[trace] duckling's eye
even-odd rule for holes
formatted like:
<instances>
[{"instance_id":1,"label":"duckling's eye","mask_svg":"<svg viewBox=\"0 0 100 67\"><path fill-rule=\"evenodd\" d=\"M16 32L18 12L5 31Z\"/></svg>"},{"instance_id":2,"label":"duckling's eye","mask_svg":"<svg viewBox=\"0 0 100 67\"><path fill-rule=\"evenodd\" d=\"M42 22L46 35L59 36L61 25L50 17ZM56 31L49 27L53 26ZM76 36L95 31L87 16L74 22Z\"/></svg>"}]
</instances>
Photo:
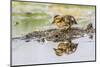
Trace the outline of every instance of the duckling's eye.
<instances>
[{"instance_id":1,"label":"duckling's eye","mask_svg":"<svg viewBox=\"0 0 100 67\"><path fill-rule=\"evenodd\" d=\"M71 21L75 21L75 19L73 18L71 18Z\"/></svg>"},{"instance_id":2,"label":"duckling's eye","mask_svg":"<svg viewBox=\"0 0 100 67\"><path fill-rule=\"evenodd\" d=\"M74 18L71 18L71 20L74 20Z\"/></svg>"}]
</instances>

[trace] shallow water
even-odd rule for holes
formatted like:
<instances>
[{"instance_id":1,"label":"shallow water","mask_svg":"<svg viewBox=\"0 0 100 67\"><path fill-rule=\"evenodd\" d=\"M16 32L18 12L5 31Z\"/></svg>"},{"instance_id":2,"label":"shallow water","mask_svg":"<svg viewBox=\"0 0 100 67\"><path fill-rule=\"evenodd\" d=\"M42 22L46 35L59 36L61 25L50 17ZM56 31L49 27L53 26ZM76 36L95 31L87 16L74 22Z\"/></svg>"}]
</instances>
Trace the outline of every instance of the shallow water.
<instances>
[{"instance_id":1,"label":"shallow water","mask_svg":"<svg viewBox=\"0 0 100 67\"><path fill-rule=\"evenodd\" d=\"M87 37L83 37L78 39L73 40L74 43L78 43L79 44L77 50L73 53L69 55L65 54L62 56L57 56L54 51L53 48L56 48L59 43L59 42L57 43L48 41L47 43L40 42L33 40L29 41L31 42L26 42L23 40L17 40L17 39L12 41L12 64L15 65L21 65L32 64L36 64L51 63L55 63L64 62L68 62L83 61L88 61L95 60L95 39L90 39Z\"/></svg>"}]
</instances>

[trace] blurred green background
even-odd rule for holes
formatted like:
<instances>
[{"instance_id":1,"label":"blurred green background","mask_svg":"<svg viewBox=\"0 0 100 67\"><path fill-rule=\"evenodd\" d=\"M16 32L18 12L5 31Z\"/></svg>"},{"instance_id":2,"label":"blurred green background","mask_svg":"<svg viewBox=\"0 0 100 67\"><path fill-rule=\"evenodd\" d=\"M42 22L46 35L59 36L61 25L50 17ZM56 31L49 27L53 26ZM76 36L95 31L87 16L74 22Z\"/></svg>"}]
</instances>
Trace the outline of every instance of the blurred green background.
<instances>
[{"instance_id":1,"label":"blurred green background","mask_svg":"<svg viewBox=\"0 0 100 67\"><path fill-rule=\"evenodd\" d=\"M42 3L26 2L21 2L13 1L12 4L12 37L17 37L22 36L28 33L34 31L43 29L41 28L43 27L47 28L44 26L50 26L53 20L53 17L58 14L61 15L73 15L76 19L78 22L78 23L81 27L85 27L87 24L88 23L93 22L91 23L95 23L95 7L93 6L87 6L73 5L57 4Z\"/></svg>"}]
</instances>

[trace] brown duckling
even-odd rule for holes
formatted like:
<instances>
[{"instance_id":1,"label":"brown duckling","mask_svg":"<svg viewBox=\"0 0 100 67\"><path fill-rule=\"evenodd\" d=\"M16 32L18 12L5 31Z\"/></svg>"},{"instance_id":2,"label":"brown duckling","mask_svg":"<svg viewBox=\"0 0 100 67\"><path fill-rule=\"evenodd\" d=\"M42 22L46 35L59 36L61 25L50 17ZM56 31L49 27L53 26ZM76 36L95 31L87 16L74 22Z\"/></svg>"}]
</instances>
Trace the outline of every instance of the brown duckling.
<instances>
[{"instance_id":1,"label":"brown duckling","mask_svg":"<svg viewBox=\"0 0 100 67\"><path fill-rule=\"evenodd\" d=\"M52 23L56 25L58 26L56 27L63 29L67 29L72 28L70 27L74 24L77 24L76 20L73 16L69 15L61 16L62 15L58 15L54 16L54 19Z\"/></svg>"}]
</instances>

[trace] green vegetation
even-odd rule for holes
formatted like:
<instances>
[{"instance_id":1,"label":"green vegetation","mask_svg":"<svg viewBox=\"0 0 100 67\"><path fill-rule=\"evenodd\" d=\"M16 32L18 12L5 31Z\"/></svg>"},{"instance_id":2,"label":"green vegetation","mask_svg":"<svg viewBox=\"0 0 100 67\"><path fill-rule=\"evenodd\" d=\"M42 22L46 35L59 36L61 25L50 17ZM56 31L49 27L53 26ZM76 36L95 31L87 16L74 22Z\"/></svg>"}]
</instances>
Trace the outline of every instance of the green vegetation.
<instances>
[{"instance_id":1,"label":"green vegetation","mask_svg":"<svg viewBox=\"0 0 100 67\"><path fill-rule=\"evenodd\" d=\"M96 8L93 6L87 6L73 5L57 4L49 4L41 3L27 2L23 2L13 1L12 4L12 35L15 36L25 35L27 33L31 32L40 28L40 27L42 28L44 26L50 25L51 21L52 23L52 18L56 13L57 12L61 14L61 13L65 13L66 11L66 13L74 15L75 14L76 14L80 16L77 19L79 19L79 20L78 23L84 25L85 27L85 24L89 21L85 20L86 22L80 20L84 20L83 19L82 17L81 19L80 14L82 14L81 12L84 11L88 11L88 12L92 10L92 11ZM73 10L74 11L70 10L65 10L68 9L72 9L75 8L79 8L81 9L76 12ZM85 14L87 15L85 12L84 14ZM80 12L79 14L77 13ZM93 14L92 16L94 16ZM82 9L84 10L81 10ZM84 16L85 18L85 15Z\"/></svg>"},{"instance_id":2,"label":"green vegetation","mask_svg":"<svg viewBox=\"0 0 100 67\"><path fill-rule=\"evenodd\" d=\"M55 4L52 6L59 6L57 7L61 6L59 7L70 8L74 8L87 9L93 9L94 11L95 7L94 6L90 6L86 5L82 6L84 5L75 5L67 4L69 5L63 4Z\"/></svg>"}]
</instances>

